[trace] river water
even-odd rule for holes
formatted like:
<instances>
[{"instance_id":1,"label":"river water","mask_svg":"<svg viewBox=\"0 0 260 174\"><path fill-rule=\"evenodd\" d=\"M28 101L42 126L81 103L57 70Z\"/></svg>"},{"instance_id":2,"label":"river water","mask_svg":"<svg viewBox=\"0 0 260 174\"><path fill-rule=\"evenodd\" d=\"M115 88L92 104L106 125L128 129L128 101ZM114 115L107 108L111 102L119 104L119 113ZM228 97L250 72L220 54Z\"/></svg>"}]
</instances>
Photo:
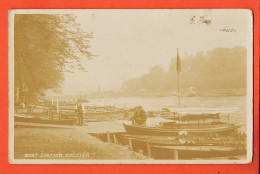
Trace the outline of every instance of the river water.
<instances>
[{"instance_id":1,"label":"river water","mask_svg":"<svg viewBox=\"0 0 260 174\"><path fill-rule=\"evenodd\" d=\"M227 108L234 107L238 109L231 113L230 116L231 121L236 122L242 123L246 124L247 120L247 99L246 96L238 96L216 97L204 97L197 96L193 97L181 97L181 107L209 108L213 107L216 108L224 108L229 107ZM165 107L171 107L178 106L178 98L175 96L171 97L139 97L117 98L111 98L93 99L89 99L90 103L94 103L97 105L110 105L115 106L119 108L125 107L130 108L140 105L144 108L145 111L159 111ZM253 115L248 116L249 117Z\"/></svg>"}]
</instances>

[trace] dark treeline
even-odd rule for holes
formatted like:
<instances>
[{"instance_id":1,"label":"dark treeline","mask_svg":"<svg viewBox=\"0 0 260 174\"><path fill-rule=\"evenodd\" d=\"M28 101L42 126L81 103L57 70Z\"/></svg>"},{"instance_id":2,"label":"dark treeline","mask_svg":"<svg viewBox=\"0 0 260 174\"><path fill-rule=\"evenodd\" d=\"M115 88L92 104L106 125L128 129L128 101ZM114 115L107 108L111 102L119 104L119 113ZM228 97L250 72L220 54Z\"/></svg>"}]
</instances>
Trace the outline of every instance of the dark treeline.
<instances>
[{"instance_id":1,"label":"dark treeline","mask_svg":"<svg viewBox=\"0 0 260 174\"><path fill-rule=\"evenodd\" d=\"M60 90L64 79L64 72L72 72L76 69L86 71L84 67L81 65L81 61L78 55L81 55L88 59L94 56L89 51L90 46L89 43L93 33L88 33L80 29L79 25L76 21L76 16L68 14L63 14L59 15L53 14L16 14L14 21L14 57L15 67L14 72L15 94L15 103L19 104L20 103L31 104L37 102L39 97L45 95L45 91L49 89Z\"/></svg>"},{"instance_id":2,"label":"dark treeline","mask_svg":"<svg viewBox=\"0 0 260 174\"><path fill-rule=\"evenodd\" d=\"M182 56L180 53L181 59L182 69L180 75L180 85L181 89L183 89L191 87L195 87L196 91L210 90L246 88L246 77L247 57L246 59L247 52L245 47L238 47L231 48L216 48L207 52L200 52L195 55L191 56ZM157 92L176 91L177 87L177 80L176 57L172 59L167 72L165 72L161 66L155 66L150 69L149 73L144 74L140 77L127 80L122 86L122 91L131 94L150 92L150 93Z\"/></svg>"}]
</instances>

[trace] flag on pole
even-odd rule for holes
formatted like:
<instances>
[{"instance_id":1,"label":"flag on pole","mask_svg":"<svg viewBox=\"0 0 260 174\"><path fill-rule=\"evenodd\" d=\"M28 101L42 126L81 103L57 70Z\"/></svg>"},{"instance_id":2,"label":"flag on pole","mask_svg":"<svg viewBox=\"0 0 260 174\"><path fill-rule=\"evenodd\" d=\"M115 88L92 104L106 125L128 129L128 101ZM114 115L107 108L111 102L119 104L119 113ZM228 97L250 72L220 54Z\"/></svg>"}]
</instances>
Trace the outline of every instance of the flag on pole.
<instances>
[{"instance_id":1,"label":"flag on pole","mask_svg":"<svg viewBox=\"0 0 260 174\"><path fill-rule=\"evenodd\" d=\"M181 72L181 64L179 55L178 48L177 49L177 71L178 73Z\"/></svg>"},{"instance_id":2,"label":"flag on pole","mask_svg":"<svg viewBox=\"0 0 260 174\"><path fill-rule=\"evenodd\" d=\"M57 98L57 113L59 113L59 100Z\"/></svg>"},{"instance_id":3,"label":"flag on pole","mask_svg":"<svg viewBox=\"0 0 260 174\"><path fill-rule=\"evenodd\" d=\"M100 102L100 86L98 84L98 96Z\"/></svg>"}]
</instances>

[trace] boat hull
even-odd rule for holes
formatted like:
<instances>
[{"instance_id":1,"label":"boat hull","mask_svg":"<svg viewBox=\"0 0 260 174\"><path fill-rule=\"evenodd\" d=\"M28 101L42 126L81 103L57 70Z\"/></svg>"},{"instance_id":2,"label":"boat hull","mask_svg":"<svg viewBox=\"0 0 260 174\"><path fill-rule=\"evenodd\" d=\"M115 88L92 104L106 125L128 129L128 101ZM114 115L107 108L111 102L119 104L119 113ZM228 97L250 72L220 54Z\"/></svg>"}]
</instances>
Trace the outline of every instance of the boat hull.
<instances>
[{"instance_id":1,"label":"boat hull","mask_svg":"<svg viewBox=\"0 0 260 174\"><path fill-rule=\"evenodd\" d=\"M64 125L74 125L76 124L76 120L75 119L61 120L50 120L37 118L27 117L23 117L15 116L14 119L15 122L21 122L34 123L49 124Z\"/></svg>"},{"instance_id":2,"label":"boat hull","mask_svg":"<svg viewBox=\"0 0 260 174\"><path fill-rule=\"evenodd\" d=\"M212 158L214 159L222 157L226 157L227 160L237 159L236 156L246 156L247 149L239 149L234 147L216 146L178 146L167 147L163 146L151 146L152 154L153 158L158 159L173 159L174 155L174 151L177 151L178 157L178 159L183 160L201 159Z\"/></svg>"},{"instance_id":3,"label":"boat hull","mask_svg":"<svg viewBox=\"0 0 260 174\"><path fill-rule=\"evenodd\" d=\"M214 133L227 135L228 134L236 130L243 125L235 125L223 127L204 128L190 129L181 129L154 127L131 125L123 124L125 129L128 134L137 135L144 135L163 136L173 136L178 135L182 132L186 132L190 134L199 135L205 135Z\"/></svg>"}]
</instances>

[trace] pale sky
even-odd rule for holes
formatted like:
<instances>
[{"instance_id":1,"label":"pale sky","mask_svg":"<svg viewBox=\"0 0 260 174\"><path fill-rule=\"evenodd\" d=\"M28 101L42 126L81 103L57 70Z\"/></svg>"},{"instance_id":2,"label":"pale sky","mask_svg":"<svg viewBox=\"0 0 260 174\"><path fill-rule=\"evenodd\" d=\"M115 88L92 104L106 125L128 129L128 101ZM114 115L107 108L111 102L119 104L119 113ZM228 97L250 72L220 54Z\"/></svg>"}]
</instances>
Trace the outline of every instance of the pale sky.
<instances>
[{"instance_id":1,"label":"pale sky","mask_svg":"<svg viewBox=\"0 0 260 174\"><path fill-rule=\"evenodd\" d=\"M71 94L88 93L92 91L97 91L99 85L102 90L117 90L121 88L122 83L130 78L138 77L145 73L148 73L150 68L156 65L161 65L167 71L172 58L176 56L177 49L178 47L180 56L194 54L200 51L205 51L213 49L217 47L226 47L231 48L237 46L243 46L247 47L250 35L251 25L251 12L244 10L232 10L227 10L83 10L75 14L78 16L78 21L83 29L89 32L93 32L94 38L90 41L92 53L98 56L92 60L83 61L87 68L88 72L78 72L71 74L65 74L65 78L63 90L63 94ZM198 22L200 16L204 16L208 19L212 19L211 25L201 24ZM226 27L227 25L229 29L235 28L236 32L224 32L219 30ZM195 16L195 24L190 24L190 19Z\"/></svg>"}]
</instances>

